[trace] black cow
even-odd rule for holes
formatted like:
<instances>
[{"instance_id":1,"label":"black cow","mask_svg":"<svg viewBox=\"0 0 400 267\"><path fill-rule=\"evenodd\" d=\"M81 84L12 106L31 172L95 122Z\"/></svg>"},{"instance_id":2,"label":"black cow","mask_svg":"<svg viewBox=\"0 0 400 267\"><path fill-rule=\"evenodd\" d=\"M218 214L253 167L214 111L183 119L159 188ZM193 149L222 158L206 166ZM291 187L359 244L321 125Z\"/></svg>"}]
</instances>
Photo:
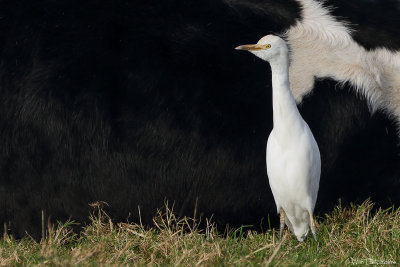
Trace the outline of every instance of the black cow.
<instances>
[{"instance_id":1,"label":"black cow","mask_svg":"<svg viewBox=\"0 0 400 267\"><path fill-rule=\"evenodd\" d=\"M54 221L71 219L83 223L88 219L89 203L102 200L110 204L107 210L114 221L138 221L140 207L142 223L149 224L157 209L163 207L165 202L174 203L179 216L192 215L195 208L203 216L212 216L219 226L259 225L263 217L276 214L276 208L269 188L265 163L266 139L272 127L271 80L265 63L233 50L236 45L255 42L262 36L272 33L286 37L295 56L297 52L290 30L308 19L304 6L316 4L309 0L187 0L183 1L75 0L18 0L1 0L0 8L0 219L17 238L27 232L36 237L40 236L41 210ZM329 211L340 197L345 204L350 201L361 201L369 197L380 205L400 204L400 163L395 113L383 103L375 107L369 96L349 81L328 73L317 77L309 89L298 96L302 115L309 124L320 147L323 164L316 213ZM370 50L383 46L395 50L400 48L399 22L400 6L398 1L376 1L362 0L350 3L344 1L328 1L326 5L335 6L329 18L339 17L336 22L353 29L351 40ZM325 54L309 55L314 58Z\"/></svg>"}]
</instances>

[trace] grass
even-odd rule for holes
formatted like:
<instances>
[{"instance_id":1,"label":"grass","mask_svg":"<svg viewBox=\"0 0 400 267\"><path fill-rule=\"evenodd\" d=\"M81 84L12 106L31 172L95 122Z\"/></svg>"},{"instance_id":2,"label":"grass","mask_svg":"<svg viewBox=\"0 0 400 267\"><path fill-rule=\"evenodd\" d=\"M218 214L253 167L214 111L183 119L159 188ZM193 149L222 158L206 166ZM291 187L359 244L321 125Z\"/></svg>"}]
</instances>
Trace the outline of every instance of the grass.
<instances>
[{"instance_id":1,"label":"grass","mask_svg":"<svg viewBox=\"0 0 400 267\"><path fill-rule=\"evenodd\" d=\"M155 227L147 228L139 224L114 224L98 205L90 216L91 224L85 227L80 235L74 234L70 227L72 223L60 224L56 227L48 229L47 237L38 242L28 237L18 241L9 236L3 237L0 242L0 266L77 266L142 266L146 265L179 266L259 266L274 265L285 266L332 266L355 265L400 265L400 209L395 210L394 208L372 212L373 204L368 200L361 205L346 207L338 206L323 218L319 218L317 227L320 244L320 249L309 235L304 243L299 243L291 233L285 231L284 240L280 245L277 238L277 231L273 229L260 233L248 230L244 227L231 230L223 235L218 233L213 224L208 221L206 229L199 229L196 222L189 218L176 218L172 210L168 209L157 214L154 219Z\"/></svg>"}]
</instances>

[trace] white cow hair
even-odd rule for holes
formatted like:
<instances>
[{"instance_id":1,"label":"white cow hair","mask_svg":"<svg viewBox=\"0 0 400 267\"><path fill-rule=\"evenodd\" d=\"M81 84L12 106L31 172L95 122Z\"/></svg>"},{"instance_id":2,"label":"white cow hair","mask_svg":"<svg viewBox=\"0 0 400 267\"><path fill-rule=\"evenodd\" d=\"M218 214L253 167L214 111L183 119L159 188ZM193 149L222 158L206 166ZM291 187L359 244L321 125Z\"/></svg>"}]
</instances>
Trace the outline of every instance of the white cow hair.
<instances>
[{"instance_id":1,"label":"white cow hair","mask_svg":"<svg viewBox=\"0 0 400 267\"><path fill-rule=\"evenodd\" d=\"M329 77L341 83L350 83L356 91L366 97L372 111L379 109L384 110L389 115L394 117L400 127L400 52L394 52L384 48L378 48L374 50L368 51L353 40L351 36L351 29L349 24L338 21L330 14L330 10L321 3L313 0L296 0L300 3L302 10L302 19L295 25L288 29L284 35L291 49L290 79L292 91L297 102L300 103L304 97L312 91L315 78L324 78Z\"/></svg>"}]
</instances>

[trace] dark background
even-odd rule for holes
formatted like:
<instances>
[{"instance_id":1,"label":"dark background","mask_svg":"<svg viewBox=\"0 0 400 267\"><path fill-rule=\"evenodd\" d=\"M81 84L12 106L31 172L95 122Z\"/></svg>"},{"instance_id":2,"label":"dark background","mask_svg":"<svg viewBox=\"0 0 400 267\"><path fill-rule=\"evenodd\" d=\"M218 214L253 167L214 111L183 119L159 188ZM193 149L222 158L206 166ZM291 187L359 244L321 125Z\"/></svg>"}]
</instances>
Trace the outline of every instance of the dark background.
<instances>
[{"instance_id":1,"label":"dark background","mask_svg":"<svg viewBox=\"0 0 400 267\"><path fill-rule=\"evenodd\" d=\"M26 232L36 237L40 235L41 211L52 221L72 219L78 222L87 222L90 208L88 204L97 201L105 201L109 205L106 209L114 221L138 221L138 206L144 223L149 225L158 208L162 208L165 202L174 203L178 216L193 215L195 204L199 215L212 216L219 226L258 225L269 213L273 223L277 223L276 208L269 188L265 163L266 139L272 127L271 83L269 65L247 54L234 51L236 45L255 42L264 35L281 33L301 19L300 6L294 1L237 1L205 0L169 1L53 0L30 1L1 0L0 5L0 222L6 222L10 232L19 237ZM316 213L322 214L338 203L360 202L368 198L384 207L400 203L400 167L398 140L394 123L382 112L370 113L366 100L356 95L348 85L339 86L333 79L317 80L313 93L304 99L300 111L310 126L320 147L322 159L322 173ZM368 49L383 46L399 49L399 4L395 1L360 1L356 4L345 1L327 1L331 5L339 6L331 12L354 25L354 39Z\"/></svg>"}]
</instances>

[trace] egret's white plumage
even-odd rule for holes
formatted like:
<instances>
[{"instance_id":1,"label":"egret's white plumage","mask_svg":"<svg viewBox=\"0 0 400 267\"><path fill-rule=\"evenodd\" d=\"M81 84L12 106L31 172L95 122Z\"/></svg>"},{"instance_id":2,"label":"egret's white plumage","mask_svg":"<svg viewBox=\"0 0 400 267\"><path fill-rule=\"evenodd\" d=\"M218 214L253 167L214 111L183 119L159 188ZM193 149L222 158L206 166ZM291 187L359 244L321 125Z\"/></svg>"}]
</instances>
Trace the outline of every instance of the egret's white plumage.
<instances>
[{"instance_id":1,"label":"egret's white plumage","mask_svg":"<svg viewBox=\"0 0 400 267\"><path fill-rule=\"evenodd\" d=\"M260 58L270 63L272 72L273 102L273 129L268 138L266 158L267 164L267 171L270 185L277 207L278 212L281 216L281 236L285 223L295 235L299 241L303 241L308 232L310 226L316 240L316 231L312 213L315 206L319 185L321 166L320 154L318 146L310 129L299 113L289 83L289 62L288 49L285 41L276 36L268 35L259 40L257 44L239 46L237 49L250 51Z\"/></svg>"}]
</instances>

